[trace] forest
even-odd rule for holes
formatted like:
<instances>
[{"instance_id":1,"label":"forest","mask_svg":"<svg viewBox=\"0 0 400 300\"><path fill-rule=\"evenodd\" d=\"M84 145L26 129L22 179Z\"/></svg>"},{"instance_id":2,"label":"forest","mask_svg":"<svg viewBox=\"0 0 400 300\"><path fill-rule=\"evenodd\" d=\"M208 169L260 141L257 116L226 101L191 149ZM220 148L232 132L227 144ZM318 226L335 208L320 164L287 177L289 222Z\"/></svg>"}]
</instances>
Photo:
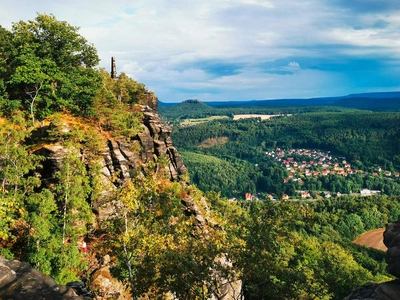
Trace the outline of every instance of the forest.
<instances>
[{"instance_id":1,"label":"forest","mask_svg":"<svg viewBox=\"0 0 400 300\"><path fill-rule=\"evenodd\" d=\"M250 119L241 121L221 120L185 128L174 127L173 142L181 153L188 168L192 183L184 176L178 181L172 181L163 170L170 163L161 155L128 171L131 176L123 182L119 173L107 183L101 180L105 145L117 140L128 144L131 152L139 157L142 149L135 138L144 131L142 108L148 94L145 85L121 73L115 81L106 70L96 68L99 60L96 49L78 33L79 29L51 15L39 14L35 20L14 22L10 31L0 26L0 255L29 263L42 272L51 276L60 284L82 279L90 290L93 263L106 256L110 257L110 276L122 284L126 290L125 299L163 299L171 293L179 299L210 299L221 287L215 276L227 278L227 285L240 280L242 288L236 299L342 299L353 289L368 282L383 282L393 278L386 272L385 253L352 243L355 238L367 230L382 227L398 218L400 207L396 180L382 177L354 178L354 184L362 185L372 181L371 188L378 189L382 185L382 194L368 197L346 196L309 201L239 201L228 201L229 191L282 194L291 192L282 180L288 172L264 154L268 149L285 148L317 148L348 159L356 167L366 171L377 165L394 172L400 168L399 137L399 114L386 112L376 113L335 108L324 111L313 108L301 108L302 114L265 121ZM48 163L43 151L52 148L63 149L52 174L44 172ZM99 221L95 207L99 204L112 206L115 212L112 217ZM89 253L85 255L78 246L84 238L90 241ZM222 256L230 263L228 267L217 263ZM191 201L191 206L185 210L182 205ZM338 190L346 183L339 181Z\"/></svg>"},{"instance_id":2,"label":"forest","mask_svg":"<svg viewBox=\"0 0 400 300\"><path fill-rule=\"evenodd\" d=\"M400 114L395 112L345 111L343 112L324 112L302 113L262 121L256 118L239 120L222 119L189 127L181 128L174 126L174 142L183 155L190 171L192 182L205 191L216 190L216 185L221 187L220 191L225 197L243 196L245 192L256 193L271 193L281 198L283 194L294 195L296 191L303 190L339 192L345 194L363 189L378 190L387 195L400 195L399 177L387 177L382 170L395 174L400 170L400 151L399 146ZM343 176L301 176L301 181L286 180L290 172L280 163L268 156L265 152L277 149L315 149L328 152L333 156L347 160L355 171ZM309 169L321 171L321 166ZM378 168L382 171L378 173L373 171ZM299 162L307 158L298 157ZM226 185L218 184L225 181Z\"/></svg>"}]
</instances>

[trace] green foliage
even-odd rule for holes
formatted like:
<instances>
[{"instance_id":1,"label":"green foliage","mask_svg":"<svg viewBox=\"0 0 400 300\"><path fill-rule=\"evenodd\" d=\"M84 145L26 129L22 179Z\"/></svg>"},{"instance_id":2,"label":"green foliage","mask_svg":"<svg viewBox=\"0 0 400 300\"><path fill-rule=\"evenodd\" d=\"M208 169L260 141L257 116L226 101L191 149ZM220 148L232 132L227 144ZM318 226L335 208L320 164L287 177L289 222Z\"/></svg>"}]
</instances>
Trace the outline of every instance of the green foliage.
<instances>
[{"instance_id":1,"label":"green foliage","mask_svg":"<svg viewBox=\"0 0 400 300\"><path fill-rule=\"evenodd\" d=\"M304 203L294 202L251 201L221 204L214 193L210 195L213 202L219 204L213 206L214 209L223 211L224 217L229 220L229 226L225 227L229 236L236 236L235 241L229 251L230 257L240 272L240 277L244 284L244 295L246 299L343 299L352 289L369 281L378 281L387 280L383 252L367 250L363 247L355 245L338 235L335 229L329 228L329 224L340 219L347 214L343 209L338 216L333 210L333 206L326 206L324 212L319 212L323 206L319 201L313 203L313 208ZM339 206L346 206L349 211L358 209L360 204L350 199L343 199ZM336 228L341 229L341 221L336 221ZM225 207L232 206L231 210ZM358 219L353 216L349 219Z\"/></svg>"},{"instance_id":2,"label":"green foliage","mask_svg":"<svg viewBox=\"0 0 400 300\"><path fill-rule=\"evenodd\" d=\"M256 193L256 188L254 182L257 182L257 178L258 174L253 165L247 162L237 161L231 162L211 156L189 152L180 152L190 173L192 182L201 190L206 191L218 191L224 196L241 195L243 190L252 193Z\"/></svg>"},{"instance_id":3,"label":"green foliage","mask_svg":"<svg viewBox=\"0 0 400 300\"><path fill-rule=\"evenodd\" d=\"M57 204L52 193L48 190L44 190L40 193L35 193L28 198L26 202L26 213L24 217L31 231L27 238L28 242L29 260L38 269L46 274L52 274L52 267L51 262L54 258L54 247L61 242L57 239L58 235L57 230Z\"/></svg>"},{"instance_id":4,"label":"green foliage","mask_svg":"<svg viewBox=\"0 0 400 300\"><path fill-rule=\"evenodd\" d=\"M129 78L123 73L120 76L117 80L112 79L108 73L102 69L100 71L103 81L103 85L99 90L94 99L93 109L95 112L95 117L100 127L107 131L111 131L114 136L124 136L128 139L138 133L142 132L143 128L140 124L143 117L142 113L136 110L134 106L136 104L143 104L145 97L145 89L143 84L140 84Z\"/></svg>"},{"instance_id":5,"label":"green foliage","mask_svg":"<svg viewBox=\"0 0 400 300\"><path fill-rule=\"evenodd\" d=\"M227 115L227 114L218 109L212 107L206 104L196 100L192 101L188 100L174 106L167 108L160 107L160 115L164 118L172 121L178 119L180 120L192 118L197 118L195 119L201 118L218 115Z\"/></svg>"},{"instance_id":6,"label":"green foliage","mask_svg":"<svg viewBox=\"0 0 400 300\"><path fill-rule=\"evenodd\" d=\"M131 287L134 298L145 295L156 298L171 290L181 299L201 299L211 291L216 288L212 280L212 269L218 269L218 264L214 266L216 257L224 252L226 236L224 232L209 225L205 224L203 229L196 229L194 216L188 218L183 215L181 209L181 199L190 193L199 208L203 210L205 217L207 213L201 199L201 194L192 187L189 191L177 183L172 183L155 173L144 177L133 178L118 189L116 198L120 203L116 218L108 221L107 229L111 235L110 245L119 262L119 266L114 270L119 277L128 281Z\"/></svg>"},{"instance_id":7,"label":"green foliage","mask_svg":"<svg viewBox=\"0 0 400 300\"><path fill-rule=\"evenodd\" d=\"M7 60L3 59L3 69L0 60L0 73L5 77L5 90L11 99L19 100L28 111L34 122L36 116L41 119L56 111L67 110L77 113L88 113L94 96L100 83L99 73L93 69L99 61L95 48L87 42L85 38L78 34L78 28L70 25L66 22L58 21L53 15L39 14L34 21L22 21L14 23L9 35L2 30L2 34L11 37L1 45L6 49ZM1 72L5 68L7 72Z\"/></svg>"},{"instance_id":8,"label":"green foliage","mask_svg":"<svg viewBox=\"0 0 400 300\"><path fill-rule=\"evenodd\" d=\"M69 240L75 240L74 237L86 233L86 227L76 225L77 222L90 222L91 211L87 200L91 190L89 184L89 180L86 169L86 166L80 158L79 151L74 147L67 144L66 152L63 157L60 169L56 174L56 178L58 181L56 188L60 209L60 213L62 216L62 243L64 244Z\"/></svg>"},{"instance_id":9,"label":"green foliage","mask_svg":"<svg viewBox=\"0 0 400 300\"><path fill-rule=\"evenodd\" d=\"M20 217L24 214L25 210L23 203L25 196L31 194L40 183L40 179L33 176L26 177L27 174L39 167L40 157L34 155L30 155L23 143L25 139L29 136L29 130L26 125L24 120L19 113L13 117L10 121L5 121L2 125L0 132L0 224L0 240L6 240L13 236L10 230Z\"/></svg>"}]
</instances>

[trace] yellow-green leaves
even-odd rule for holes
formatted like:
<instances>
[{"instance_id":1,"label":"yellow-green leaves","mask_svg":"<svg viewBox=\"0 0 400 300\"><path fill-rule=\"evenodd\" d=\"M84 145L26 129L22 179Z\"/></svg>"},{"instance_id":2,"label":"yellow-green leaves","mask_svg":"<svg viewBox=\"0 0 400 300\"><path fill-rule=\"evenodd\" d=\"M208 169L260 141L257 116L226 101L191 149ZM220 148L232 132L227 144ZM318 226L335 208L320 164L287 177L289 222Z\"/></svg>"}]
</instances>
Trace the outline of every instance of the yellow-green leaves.
<instances>
[{"instance_id":1,"label":"yellow-green leaves","mask_svg":"<svg viewBox=\"0 0 400 300\"><path fill-rule=\"evenodd\" d=\"M6 240L12 236L10 232L13 226L23 214L25 210L23 203L24 198L27 194L32 193L33 189L38 186L40 182L39 178L32 176L27 176L29 172L38 167L40 160L38 156L29 154L26 148L23 144L24 139L29 135L29 131L20 115L15 115L13 120L4 122L0 130L0 221L0 239Z\"/></svg>"}]
</instances>

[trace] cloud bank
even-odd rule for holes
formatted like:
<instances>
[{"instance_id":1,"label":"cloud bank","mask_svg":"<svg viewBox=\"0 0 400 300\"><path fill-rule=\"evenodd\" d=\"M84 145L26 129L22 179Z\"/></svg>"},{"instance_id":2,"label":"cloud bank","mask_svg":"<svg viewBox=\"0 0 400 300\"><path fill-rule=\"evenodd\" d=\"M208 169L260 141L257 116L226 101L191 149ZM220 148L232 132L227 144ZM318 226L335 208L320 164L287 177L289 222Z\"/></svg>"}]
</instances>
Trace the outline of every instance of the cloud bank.
<instances>
[{"instance_id":1,"label":"cloud bank","mask_svg":"<svg viewBox=\"0 0 400 300\"><path fill-rule=\"evenodd\" d=\"M157 94L160 100L166 102L179 102L189 98L197 98L203 100L230 100L292 98L304 98L322 96L333 96L364 92L400 90L399 74L400 56L400 3L396 0L379 1L373 0L311 0L307 1L283 0L190 0L138 0L134 1L120 0L116 2L87 0L62 2L45 0L16 0L3 3L0 13L0 25L10 29L12 22L35 19L36 12L53 14L59 19L80 27L80 33L95 45L101 58L100 66L109 69L111 55L116 57L118 72L123 72L143 83Z\"/></svg>"}]
</instances>

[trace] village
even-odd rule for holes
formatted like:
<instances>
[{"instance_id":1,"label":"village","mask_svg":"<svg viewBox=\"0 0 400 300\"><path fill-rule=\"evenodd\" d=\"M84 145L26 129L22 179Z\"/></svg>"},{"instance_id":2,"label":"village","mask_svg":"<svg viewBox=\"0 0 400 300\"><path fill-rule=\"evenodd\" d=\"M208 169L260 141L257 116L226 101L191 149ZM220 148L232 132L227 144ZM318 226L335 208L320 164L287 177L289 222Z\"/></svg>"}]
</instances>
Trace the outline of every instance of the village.
<instances>
[{"instance_id":1,"label":"village","mask_svg":"<svg viewBox=\"0 0 400 300\"><path fill-rule=\"evenodd\" d=\"M319 150L303 149L294 149L284 150L280 148L276 148L275 150L268 151L264 154L273 158L277 163L282 165L288 172L288 177L284 178L284 182L287 183L291 181L297 182L301 185L304 178L309 177L315 177L333 175L346 177L351 174L360 174L364 176L368 176L371 175L376 177L381 176L390 178L399 177L399 172L392 172L388 170L382 170L382 168L378 166L374 167L372 172L365 171L354 167L349 163L347 162L345 157L335 157L329 152L331 151L325 152ZM376 190L370 190L365 188L353 193L352 191L351 195L370 196L378 194L382 191ZM312 198L310 191L306 191L298 190L297 192L301 198ZM327 191L319 192L319 198L322 197L328 198L333 196L331 192ZM246 195L246 199L251 200L255 196ZM289 196L285 194L282 197L283 200L288 200ZM274 200L276 199L268 193L267 198ZM338 192L334 195L339 196L345 195Z\"/></svg>"}]
</instances>

